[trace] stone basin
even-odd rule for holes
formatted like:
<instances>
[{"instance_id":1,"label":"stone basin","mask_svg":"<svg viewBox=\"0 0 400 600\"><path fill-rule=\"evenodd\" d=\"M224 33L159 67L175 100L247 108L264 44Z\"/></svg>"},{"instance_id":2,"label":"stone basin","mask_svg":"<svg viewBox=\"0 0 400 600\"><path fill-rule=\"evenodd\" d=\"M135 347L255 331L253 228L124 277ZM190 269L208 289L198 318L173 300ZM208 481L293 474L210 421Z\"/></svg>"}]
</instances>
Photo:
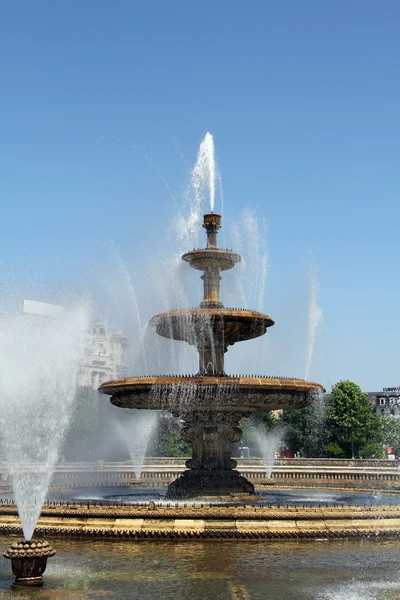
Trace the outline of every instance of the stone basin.
<instances>
[{"instance_id":1,"label":"stone basin","mask_svg":"<svg viewBox=\"0 0 400 600\"><path fill-rule=\"evenodd\" d=\"M183 341L195 346L202 345L204 338L210 335L222 335L224 350L237 342L249 340L264 335L268 327L272 326L274 322L269 316L261 312L245 309L219 308L192 308L171 311L155 315L150 322L156 329L157 334L163 337Z\"/></svg>"},{"instance_id":2,"label":"stone basin","mask_svg":"<svg viewBox=\"0 0 400 600\"><path fill-rule=\"evenodd\" d=\"M311 403L315 395L326 390L319 384L294 378L255 376L188 376L180 375L178 376L155 376L135 377L111 381L102 384L98 391L111 396L111 403L119 407L130 408L166 410L176 413L191 411L209 411L250 413L260 409L273 410L304 407Z\"/></svg>"},{"instance_id":3,"label":"stone basin","mask_svg":"<svg viewBox=\"0 0 400 600\"><path fill-rule=\"evenodd\" d=\"M208 248L193 250L182 255L182 259L190 264L192 268L203 271L211 265L217 265L220 271L230 270L235 264L241 261L241 256L235 252L213 247L212 248Z\"/></svg>"}]
</instances>

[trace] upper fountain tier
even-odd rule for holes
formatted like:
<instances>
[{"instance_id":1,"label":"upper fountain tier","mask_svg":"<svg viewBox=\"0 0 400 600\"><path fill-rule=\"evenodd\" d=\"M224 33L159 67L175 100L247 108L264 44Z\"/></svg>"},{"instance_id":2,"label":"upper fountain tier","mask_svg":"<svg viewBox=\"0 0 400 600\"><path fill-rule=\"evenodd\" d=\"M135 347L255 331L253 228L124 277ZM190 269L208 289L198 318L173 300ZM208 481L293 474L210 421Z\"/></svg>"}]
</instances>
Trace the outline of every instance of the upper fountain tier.
<instances>
[{"instance_id":1,"label":"upper fountain tier","mask_svg":"<svg viewBox=\"0 0 400 600\"><path fill-rule=\"evenodd\" d=\"M224 355L229 346L237 342L251 339L265 334L268 327L275 323L268 315L253 310L224 308L219 296L220 272L231 268L242 259L235 251L217 249L217 232L221 225L221 215L213 213L204 214L203 226L207 233L207 248L187 252L182 257L192 267L203 271L204 296L199 308L174 310L154 316L150 321L160 336L186 342L195 346L199 354L199 372L193 376L163 376L131 378L104 383L100 388L101 392L112 396L111 402L117 406L135 408L168 409L175 412L186 413L192 411L230 411L248 414L259 409L270 410L305 406L311 402L315 393L324 389L318 384L290 378L234 377L227 376L224 370Z\"/></svg>"},{"instance_id":2,"label":"upper fountain tier","mask_svg":"<svg viewBox=\"0 0 400 600\"><path fill-rule=\"evenodd\" d=\"M235 264L241 261L241 256L233 251L219 249L217 246L217 234L218 230L221 226L221 215L214 213L206 213L204 217L203 227L207 230L207 248L194 250L183 254L182 259L188 262L192 268L200 270L204 272L202 277L204 284L204 298L200 305L203 308L222 308L223 305L219 297L220 279L221 281L220 272L233 268Z\"/></svg>"},{"instance_id":3,"label":"upper fountain tier","mask_svg":"<svg viewBox=\"0 0 400 600\"><path fill-rule=\"evenodd\" d=\"M216 213L206 213L204 217L203 227L207 230L207 248L194 250L183 254L182 259L189 263L191 267L205 272L202 277L204 284L204 298L200 305L203 308L223 308L223 305L219 298L220 282L220 271L224 271L233 268L235 264L241 261L241 256L230 250L222 250L217 247L217 233L221 226L221 215Z\"/></svg>"},{"instance_id":4,"label":"upper fountain tier","mask_svg":"<svg viewBox=\"0 0 400 600\"><path fill-rule=\"evenodd\" d=\"M204 293L199 308L175 310L159 314L152 318L151 322L160 336L186 342L196 347L199 354L199 374L224 376L224 354L229 346L239 341L245 341L265 334L268 327L272 326L275 322L267 315L256 311L224 308L220 298L220 272L230 269L237 263L241 261L241 256L230 250L222 250L217 247L217 233L221 225L221 215L214 213L206 213L204 217L203 227L207 230L207 247L186 253L181 257L193 268L203 271Z\"/></svg>"}]
</instances>

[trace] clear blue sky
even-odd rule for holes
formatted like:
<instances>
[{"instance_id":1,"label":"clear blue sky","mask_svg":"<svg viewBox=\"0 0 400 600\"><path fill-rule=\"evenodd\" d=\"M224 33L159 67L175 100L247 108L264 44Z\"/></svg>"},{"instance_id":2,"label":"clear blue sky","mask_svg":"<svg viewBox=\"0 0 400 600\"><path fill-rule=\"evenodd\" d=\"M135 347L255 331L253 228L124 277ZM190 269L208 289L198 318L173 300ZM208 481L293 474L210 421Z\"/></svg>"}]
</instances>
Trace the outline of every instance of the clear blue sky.
<instances>
[{"instance_id":1,"label":"clear blue sky","mask_svg":"<svg viewBox=\"0 0 400 600\"><path fill-rule=\"evenodd\" d=\"M318 262L324 320L310 377L329 385L342 378L355 379L366 391L399 384L399 307L400 291L398 233L400 217L400 3L396 0L309 1L176 1L14 1L0 3L1 224L0 257L3 273L3 296L13 283L27 289L33 280L41 300L54 297L57 287L79 288L98 252L99 240L114 241L125 255L133 254L136 239L144 246L161 234L175 204L157 169L179 200L200 141L208 129L214 134L218 161L223 177L225 205L233 212L250 203L268 217L270 264L267 288L285 290L292 299L296 295L294 282L303 254L311 247ZM276 317L280 302L290 307L289 299L270 294L272 306L268 306L268 289L265 310Z\"/></svg>"}]
</instances>

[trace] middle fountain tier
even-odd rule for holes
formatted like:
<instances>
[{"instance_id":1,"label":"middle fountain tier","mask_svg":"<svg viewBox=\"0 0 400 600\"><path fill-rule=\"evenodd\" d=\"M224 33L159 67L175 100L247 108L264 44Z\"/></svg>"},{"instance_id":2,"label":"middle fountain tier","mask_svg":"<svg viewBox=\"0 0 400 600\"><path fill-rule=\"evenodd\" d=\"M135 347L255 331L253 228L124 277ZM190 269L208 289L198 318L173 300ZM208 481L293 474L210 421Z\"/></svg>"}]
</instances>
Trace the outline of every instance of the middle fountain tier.
<instances>
[{"instance_id":1,"label":"middle fountain tier","mask_svg":"<svg viewBox=\"0 0 400 600\"><path fill-rule=\"evenodd\" d=\"M156 315L150 321L160 336L186 342L196 347L199 355L199 369L197 374L192 376L167 376L137 377L107 382L99 388L102 393L111 395L111 403L119 407L169 410L184 421L183 439L192 445L192 458L186 462L188 470L168 486L168 498L192 498L202 496L234 496L254 493L254 486L235 470L236 462L231 459L231 444L240 441L242 433L239 424L241 418L246 417L256 410L272 410L307 406L318 392L325 391L320 384L282 377L228 376L224 367L224 356L230 345L263 335L274 322L268 315L256 311L224 308L219 295L221 277L220 273L231 268L241 260L241 256L233 251L218 249L217 244L217 233L221 225L221 215L214 213L204 214L203 226L207 234L207 247L185 253L182 257L190 266L203 272L204 294L199 308L176 310Z\"/></svg>"}]
</instances>

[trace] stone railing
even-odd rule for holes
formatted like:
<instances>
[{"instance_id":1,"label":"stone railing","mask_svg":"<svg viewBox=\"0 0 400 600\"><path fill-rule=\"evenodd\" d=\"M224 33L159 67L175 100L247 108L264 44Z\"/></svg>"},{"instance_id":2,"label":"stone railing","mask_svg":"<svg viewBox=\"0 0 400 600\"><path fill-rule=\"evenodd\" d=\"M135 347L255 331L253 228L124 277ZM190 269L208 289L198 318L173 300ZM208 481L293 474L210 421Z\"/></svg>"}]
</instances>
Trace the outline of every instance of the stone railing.
<instances>
[{"instance_id":1,"label":"stone railing","mask_svg":"<svg viewBox=\"0 0 400 600\"><path fill-rule=\"evenodd\" d=\"M280 459L275 462L270 479L268 478L263 461L256 459L238 459L238 471L257 486L267 485L305 487L313 486L320 487L341 487L400 488L400 472L397 467L397 461L372 461L362 460L340 461L325 459ZM185 469L185 459L169 458L146 459L141 475L140 480L136 480L132 463L66 463L57 465L51 483L53 489L89 487L117 487L121 486L164 487L182 474ZM8 489L10 485L10 478L6 467L0 463L0 489ZM28 464L25 469L30 469Z\"/></svg>"}]
</instances>

